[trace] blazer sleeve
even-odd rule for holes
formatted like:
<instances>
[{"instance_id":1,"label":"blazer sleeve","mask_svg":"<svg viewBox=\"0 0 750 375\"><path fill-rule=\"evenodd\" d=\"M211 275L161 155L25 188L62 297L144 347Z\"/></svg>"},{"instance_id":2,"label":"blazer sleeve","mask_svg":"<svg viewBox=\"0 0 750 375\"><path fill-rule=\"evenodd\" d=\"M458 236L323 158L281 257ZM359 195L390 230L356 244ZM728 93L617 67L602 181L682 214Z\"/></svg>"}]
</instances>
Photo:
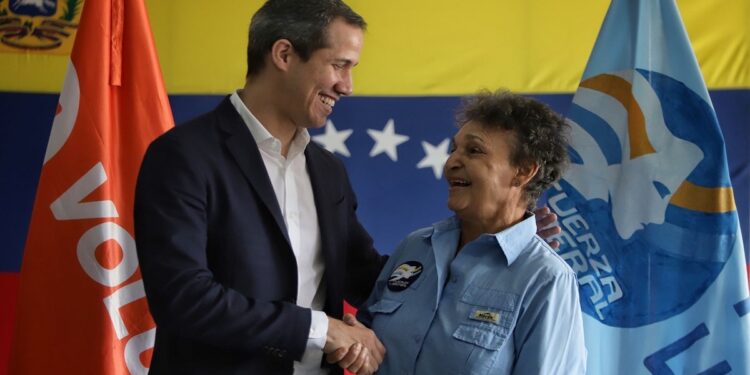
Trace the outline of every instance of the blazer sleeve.
<instances>
[{"instance_id":1,"label":"blazer sleeve","mask_svg":"<svg viewBox=\"0 0 750 375\"><path fill-rule=\"evenodd\" d=\"M358 307L363 304L373 289L376 280L383 266L389 257L381 254L374 248L372 238L359 221L356 214L357 206L357 200L350 183L348 176L344 169L345 193L349 202L348 213L348 247L349 251L347 268L345 298L353 306Z\"/></svg>"},{"instance_id":2,"label":"blazer sleeve","mask_svg":"<svg viewBox=\"0 0 750 375\"><path fill-rule=\"evenodd\" d=\"M302 356L309 333L311 312L290 302L256 300L217 282L207 263L207 219L209 179L208 168L202 165L200 152L192 149L184 139L173 137L168 133L152 143L147 151L137 180L134 215L137 251L149 307L159 330L168 330L172 335L233 351L266 352L278 357L299 360Z\"/></svg>"}]
</instances>

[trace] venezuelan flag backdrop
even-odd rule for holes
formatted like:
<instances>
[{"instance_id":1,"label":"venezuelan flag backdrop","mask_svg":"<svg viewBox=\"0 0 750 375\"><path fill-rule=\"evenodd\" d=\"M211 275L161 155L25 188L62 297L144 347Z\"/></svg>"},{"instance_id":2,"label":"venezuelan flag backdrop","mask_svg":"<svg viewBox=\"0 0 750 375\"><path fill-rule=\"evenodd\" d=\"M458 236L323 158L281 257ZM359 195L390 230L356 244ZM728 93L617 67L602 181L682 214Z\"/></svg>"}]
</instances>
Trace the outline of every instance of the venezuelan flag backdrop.
<instances>
[{"instance_id":1,"label":"venezuelan flag backdrop","mask_svg":"<svg viewBox=\"0 0 750 375\"><path fill-rule=\"evenodd\" d=\"M360 204L360 217L373 236L380 251L388 254L407 233L450 215L445 205L446 191L441 169L453 129L453 113L461 97L483 88L505 88L537 97L567 115L609 5L606 0L536 1L513 0L507 1L481 0L462 2L439 0L349 0L350 5L364 16L369 25L360 66L355 69L354 96L338 103L326 128L313 132L314 139L341 157L347 164ZM67 64L77 17L75 10L83 1L57 0L55 10L48 6L52 1L0 0L0 374L4 373L8 357L23 250L39 176ZM244 84L246 39L249 19L261 1L227 0L149 0L147 4L159 57L176 124L214 107L223 96ZM736 208L747 253L748 223L750 112L750 0L699 1L679 0L677 4L710 95L724 137ZM748 328L750 303L736 306L738 326ZM18 38L21 28L39 28L44 38ZM618 361L643 362L643 358L622 357L610 363L597 363L598 368L618 368ZM55 17L54 28L43 27L46 18ZM668 373L648 369L641 366L641 373ZM670 348L675 354L688 348ZM582 300L591 294L582 292Z\"/></svg>"}]
</instances>

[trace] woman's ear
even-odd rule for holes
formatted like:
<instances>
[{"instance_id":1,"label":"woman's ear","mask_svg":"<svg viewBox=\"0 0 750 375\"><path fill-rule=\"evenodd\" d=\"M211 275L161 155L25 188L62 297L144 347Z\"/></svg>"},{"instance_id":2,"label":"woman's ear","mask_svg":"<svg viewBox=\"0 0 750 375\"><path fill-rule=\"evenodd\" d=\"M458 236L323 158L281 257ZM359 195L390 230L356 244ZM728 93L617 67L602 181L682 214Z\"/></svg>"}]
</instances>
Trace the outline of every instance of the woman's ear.
<instances>
[{"instance_id":1,"label":"woman's ear","mask_svg":"<svg viewBox=\"0 0 750 375\"><path fill-rule=\"evenodd\" d=\"M278 69L284 71L288 71L289 67L291 56L294 52L294 48L290 41L286 39L278 39L272 46L270 53L270 58L273 65Z\"/></svg>"},{"instance_id":2,"label":"woman's ear","mask_svg":"<svg viewBox=\"0 0 750 375\"><path fill-rule=\"evenodd\" d=\"M521 166L517 168L516 175L513 180L513 186L524 186L529 183L538 172L539 166L536 161L527 161L523 162Z\"/></svg>"}]
</instances>

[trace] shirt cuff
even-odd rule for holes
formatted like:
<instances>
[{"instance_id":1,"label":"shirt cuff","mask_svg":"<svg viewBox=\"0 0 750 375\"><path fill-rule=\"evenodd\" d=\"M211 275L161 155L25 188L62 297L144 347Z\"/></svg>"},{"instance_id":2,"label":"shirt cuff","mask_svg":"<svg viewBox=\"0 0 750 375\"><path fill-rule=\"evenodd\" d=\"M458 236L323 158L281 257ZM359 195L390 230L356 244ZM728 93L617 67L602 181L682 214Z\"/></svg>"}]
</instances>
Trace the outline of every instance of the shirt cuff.
<instances>
[{"instance_id":1,"label":"shirt cuff","mask_svg":"<svg viewBox=\"0 0 750 375\"><path fill-rule=\"evenodd\" d=\"M327 334L329 323L327 315L321 311L317 311L311 310L311 322L309 335L307 343L306 350L316 349L322 351L326 344Z\"/></svg>"}]
</instances>

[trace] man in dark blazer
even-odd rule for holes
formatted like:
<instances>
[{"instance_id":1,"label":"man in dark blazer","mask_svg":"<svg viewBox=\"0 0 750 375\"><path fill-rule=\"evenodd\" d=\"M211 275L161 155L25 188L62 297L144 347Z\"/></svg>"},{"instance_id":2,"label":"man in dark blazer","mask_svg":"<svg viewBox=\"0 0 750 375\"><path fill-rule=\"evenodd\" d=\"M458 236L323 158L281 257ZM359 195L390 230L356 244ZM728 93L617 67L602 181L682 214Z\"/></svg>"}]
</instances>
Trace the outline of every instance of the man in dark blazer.
<instances>
[{"instance_id":1,"label":"man in dark blazer","mask_svg":"<svg viewBox=\"0 0 750 375\"><path fill-rule=\"evenodd\" d=\"M322 126L338 100L352 92L351 70L359 60L365 21L340 0L270 0L253 16L249 36L246 86L221 102L216 109L173 129L153 142L145 155L136 187L135 230L139 261L150 309L158 327L150 372L156 374L317 374L342 372L340 367L325 365L321 355L337 350L350 353L339 365L361 373L375 372L385 350L370 329L352 322L342 323L342 300L357 304L367 298L384 260L373 247L372 241L355 214L357 203L344 167L335 156L310 141L306 128ZM305 293L306 302L297 301Z\"/></svg>"}]
</instances>

